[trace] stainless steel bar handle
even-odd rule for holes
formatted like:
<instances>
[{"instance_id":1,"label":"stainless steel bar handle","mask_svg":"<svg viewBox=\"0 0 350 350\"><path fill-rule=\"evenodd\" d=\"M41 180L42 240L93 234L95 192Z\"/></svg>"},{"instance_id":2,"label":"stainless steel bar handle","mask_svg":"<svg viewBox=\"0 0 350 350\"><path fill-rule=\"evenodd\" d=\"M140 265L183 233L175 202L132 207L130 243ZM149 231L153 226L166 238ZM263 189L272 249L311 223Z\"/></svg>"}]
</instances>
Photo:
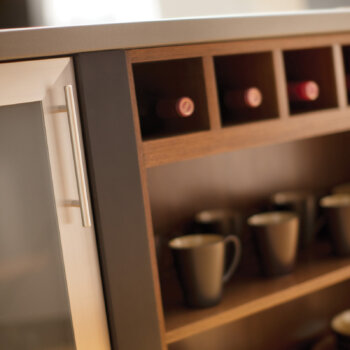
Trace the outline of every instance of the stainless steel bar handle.
<instances>
[{"instance_id":1,"label":"stainless steel bar handle","mask_svg":"<svg viewBox=\"0 0 350 350\"><path fill-rule=\"evenodd\" d=\"M71 138L75 169L79 196L81 213L82 219L82 223L84 227L91 227L91 218L89 206L87 187L87 182L84 167L80 140L78 124L76 112L72 85L68 85L64 87L67 108L69 123Z\"/></svg>"}]
</instances>

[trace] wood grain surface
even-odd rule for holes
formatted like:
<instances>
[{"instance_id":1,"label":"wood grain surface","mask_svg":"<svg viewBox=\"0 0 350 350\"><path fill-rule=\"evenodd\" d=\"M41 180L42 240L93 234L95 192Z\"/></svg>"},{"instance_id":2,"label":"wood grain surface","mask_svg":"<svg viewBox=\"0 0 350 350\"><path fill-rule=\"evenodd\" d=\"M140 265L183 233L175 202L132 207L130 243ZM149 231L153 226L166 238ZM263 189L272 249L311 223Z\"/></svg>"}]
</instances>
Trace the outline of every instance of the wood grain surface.
<instances>
[{"instance_id":1,"label":"wood grain surface","mask_svg":"<svg viewBox=\"0 0 350 350\"><path fill-rule=\"evenodd\" d=\"M226 287L222 301L218 306L211 308L199 310L191 310L187 309L181 305L181 300L165 309L167 333L166 334L166 342L171 343L251 315L301 297L344 281L350 278L350 258L341 259L333 257L328 252L311 257L307 257L304 261L300 261L296 269L292 274L280 277L269 279L255 275L244 278L233 278L232 282Z\"/></svg>"},{"instance_id":2,"label":"wood grain surface","mask_svg":"<svg viewBox=\"0 0 350 350\"><path fill-rule=\"evenodd\" d=\"M170 163L202 157L215 154L268 145L277 144L340 132L350 130L350 108L340 110L334 109L306 113L284 120L276 119L226 127L221 129L201 132L154 140L145 141L143 144L143 153L145 165L148 168Z\"/></svg>"},{"instance_id":3,"label":"wood grain surface","mask_svg":"<svg viewBox=\"0 0 350 350\"><path fill-rule=\"evenodd\" d=\"M242 319L174 343L169 346L169 350L191 350L195 349L208 350L231 350L235 349L244 350L308 350L326 335L330 334L330 322L332 317L338 313L350 307L350 302L348 295L350 288L350 282L348 281L305 296Z\"/></svg>"}]
</instances>

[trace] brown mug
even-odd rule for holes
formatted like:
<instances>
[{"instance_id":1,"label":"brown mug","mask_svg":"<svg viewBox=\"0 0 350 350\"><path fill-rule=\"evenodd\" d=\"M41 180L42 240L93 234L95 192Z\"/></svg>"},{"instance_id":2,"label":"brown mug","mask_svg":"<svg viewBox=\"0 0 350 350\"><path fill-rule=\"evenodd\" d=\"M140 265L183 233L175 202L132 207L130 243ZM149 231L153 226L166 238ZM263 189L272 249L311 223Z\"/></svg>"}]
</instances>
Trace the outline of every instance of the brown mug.
<instances>
[{"instance_id":1,"label":"brown mug","mask_svg":"<svg viewBox=\"0 0 350 350\"><path fill-rule=\"evenodd\" d=\"M289 273L294 269L296 259L299 233L299 221L298 216L293 212L277 211L275 212L267 212L254 215L248 219L248 225L252 227L254 242L255 240L258 256L260 257L262 270L266 276L274 276Z\"/></svg>"},{"instance_id":2,"label":"brown mug","mask_svg":"<svg viewBox=\"0 0 350 350\"><path fill-rule=\"evenodd\" d=\"M299 218L299 245L302 247L307 247L313 242L317 231L321 228L322 222L321 218L318 218L317 209L318 211L317 198L313 193L308 191L285 191L281 192L277 192L271 196L271 201L274 209L290 211L295 212Z\"/></svg>"},{"instance_id":3,"label":"brown mug","mask_svg":"<svg viewBox=\"0 0 350 350\"><path fill-rule=\"evenodd\" d=\"M204 210L197 213L194 217L194 228L195 232L206 233L210 233L215 232L221 234L225 236L230 235L235 235L239 237L241 236L242 228L242 217L240 213L234 210L223 208L214 209Z\"/></svg>"},{"instance_id":4,"label":"brown mug","mask_svg":"<svg viewBox=\"0 0 350 350\"><path fill-rule=\"evenodd\" d=\"M205 210L199 212L194 216L193 225L193 231L200 233L210 233L214 232L226 236L231 235L235 235L242 239L242 216L240 212L233 210L229 208L219 208L215 209L211 209ZM230 263L235 252L235 248L231 245L226 245L226 259L225 268L228 269Z\"/></svg>"},{"instance_id":5,"label":"brown mug","mask_svg":"<svg viewBox=\"0 0 350 350\"><path fill-rule=\"evenodd\" d=\"M330 231L330 236L333 247L333 249L337 255L350 255L350 194L339 193L328 196L322 198L320 202L321 207L324 208L328 217L328 224Z\"/></svg>"},{"instance_id":6,"label":"brown mug","mask_svg":"<svg viewBox=\"0 0 350 350\"><path fill-rule=\"evenodd\" d=\"M169 242L169 246L172 251L177 272L183 292L186 304L191 307L208 307L218 304L221 300L223 284L229 281L239 262L241 254L241 246L239 238L235 236L224 236L216 234L194 234L178 237L173 239ZM225 248L227 244L233 244L235 247L235 253L232 258L229 268L225 271Z\"/></svg>"},{"instance_id":7,"label":"brown mug","mask_svg":"<svg viewBox=\"0 0 350 350\"><path fill-rule=\"evenodd\" d=\"M332 318L331 323L331 328L336 337L337 345L337 349L342 350L350 350L350 310L346 310L338 314Z\"/></svg>"}]
</instances>

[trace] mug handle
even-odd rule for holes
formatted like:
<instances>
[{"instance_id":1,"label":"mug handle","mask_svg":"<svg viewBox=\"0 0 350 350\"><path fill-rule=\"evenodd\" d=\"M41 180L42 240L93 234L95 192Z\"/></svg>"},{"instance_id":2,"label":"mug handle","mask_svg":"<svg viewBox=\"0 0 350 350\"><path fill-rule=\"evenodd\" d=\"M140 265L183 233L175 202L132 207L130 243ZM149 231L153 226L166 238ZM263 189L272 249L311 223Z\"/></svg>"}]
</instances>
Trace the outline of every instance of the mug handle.
<instances>
[{"instance_id":1,"label":"mug handle","mask_svg":"<svg viewBox=\"0 0 350 350\"><path fill-rule=\"evenodd\" d=\"M241 257L241 243L238 237L236 236L230 235L225 237L224 242L225 246L230 243L234 245L235 249L235 251L232 260L228 269L224 275L222 280L224 284L225 283L228 282L232 275L236 269L238 264Z\"/></svg>"}]
</instances>

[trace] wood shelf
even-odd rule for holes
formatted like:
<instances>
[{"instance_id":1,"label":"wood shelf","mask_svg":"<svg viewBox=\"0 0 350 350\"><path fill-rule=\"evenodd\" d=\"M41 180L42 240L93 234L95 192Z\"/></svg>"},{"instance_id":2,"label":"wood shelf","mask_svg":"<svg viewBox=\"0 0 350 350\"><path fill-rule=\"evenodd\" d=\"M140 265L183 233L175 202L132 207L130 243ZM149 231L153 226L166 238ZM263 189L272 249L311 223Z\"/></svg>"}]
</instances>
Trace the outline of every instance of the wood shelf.
<instances>
[{"instance_id":1,"label":"wood shelf","mask_svg":"<svg viewBox=\"0 0 350 350\"><path fill-rule=\"evenodd\" d=\"M161 165L225 152L292 141L335 133L350 130L350 108L343 109L331 109L320 111L311 112L288 118L275 120L269 120L241 125L226 127L217 130L213 130L154 140L143 141L143 153L145 166L149 168Z\"/></svg>"},{"instance_id":2,"label":"wood shelf","mask_svg":"<svg viewBox=\"0 0 350 350\"><path fill-rule=\"evenodd\" d=\"M337 284L350 278L350 258L340 258L330 255L328 244L321 244L311 253L302 258L292 274L272 279L265 278L258 275L242 278L238 276L234 276L230 284L225 287L222 301L218 306L211 308L194 310L188 309L183 306L179 295L165 305L166 341L169 344L243 318L301 297L317 291Z\"/></svg>"}]
</instances>

